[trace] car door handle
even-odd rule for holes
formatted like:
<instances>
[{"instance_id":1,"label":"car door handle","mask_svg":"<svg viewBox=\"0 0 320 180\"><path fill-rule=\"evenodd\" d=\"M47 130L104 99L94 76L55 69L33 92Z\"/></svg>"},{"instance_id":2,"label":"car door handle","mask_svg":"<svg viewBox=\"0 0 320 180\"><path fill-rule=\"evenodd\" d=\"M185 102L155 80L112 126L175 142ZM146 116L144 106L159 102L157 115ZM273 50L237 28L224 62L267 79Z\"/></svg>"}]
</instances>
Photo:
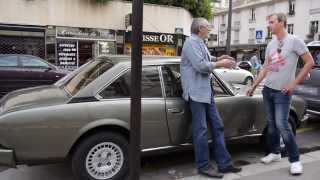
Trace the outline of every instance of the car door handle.
<instances>
[{"instance_id":1,"label":"car door handle","mask_svg":"<svg viewBox=\"0 0 320 180\"><path fill-rule=\"evenodd\" d=\"M172 108L168 109L168 112L173 113L181 113L185 112L181 109L177 108Z\"/></svg>"}]
</instances>

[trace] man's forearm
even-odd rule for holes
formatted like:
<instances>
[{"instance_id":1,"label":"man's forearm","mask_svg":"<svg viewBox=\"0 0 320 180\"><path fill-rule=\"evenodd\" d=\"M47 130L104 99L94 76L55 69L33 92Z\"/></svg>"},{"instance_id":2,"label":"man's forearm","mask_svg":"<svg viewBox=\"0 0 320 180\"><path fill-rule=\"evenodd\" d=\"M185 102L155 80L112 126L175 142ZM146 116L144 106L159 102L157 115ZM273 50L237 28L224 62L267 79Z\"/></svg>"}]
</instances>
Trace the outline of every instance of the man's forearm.
<instances>
[{"instance_id":1,"label":"man's forearm","mask_svg":"<svg viewBox=\"0 0 320 180\"><path fill-rule=\"evenodd\" d=\"M308 60L301 70L298 75L294 81L294 85L297 85L303 81L304 81L310 71L314 65L314 63L313 59L309 60Z\"/></svg>"},{"instance_id":2,"label":"man's forearm","mask_svg":"<svg viewBox=\"0 0 320 180\"><path fill-rule=\"evenodd\" d=\"M259 74L258 75L258 76L255 80L252 86L254 87L252 88L256 88L265 77L267 73L267 69L264 67L263 67Z\"/></svg>"}]
</instances>

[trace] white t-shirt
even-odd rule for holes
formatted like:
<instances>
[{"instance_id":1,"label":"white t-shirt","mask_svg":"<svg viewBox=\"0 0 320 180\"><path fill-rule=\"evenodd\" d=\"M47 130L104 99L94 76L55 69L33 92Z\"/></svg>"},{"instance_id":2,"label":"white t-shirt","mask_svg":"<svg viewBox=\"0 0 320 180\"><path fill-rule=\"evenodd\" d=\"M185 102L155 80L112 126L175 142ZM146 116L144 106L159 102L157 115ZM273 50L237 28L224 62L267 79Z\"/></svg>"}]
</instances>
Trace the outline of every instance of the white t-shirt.
<instances>
[{"instance_id":1,"label":"white t-shirt","mask_svg":"<svg viewBox=\"0 0 320 180\"><path fill-rule=\"evenodd\" d=\"M295 75L298 59L302 55L308 52L308 48L302 40L295 36L288 33L282 41L282 45L281 49L280 47L281 42L276 38L271 41L268 45L266 50L265 65L268 71L265 82L265 86L277 90L282 90L284 87L286 85L295 79ZM280 54L276 50L280 48L281 50Z\"/></svg>"}]
</instances>

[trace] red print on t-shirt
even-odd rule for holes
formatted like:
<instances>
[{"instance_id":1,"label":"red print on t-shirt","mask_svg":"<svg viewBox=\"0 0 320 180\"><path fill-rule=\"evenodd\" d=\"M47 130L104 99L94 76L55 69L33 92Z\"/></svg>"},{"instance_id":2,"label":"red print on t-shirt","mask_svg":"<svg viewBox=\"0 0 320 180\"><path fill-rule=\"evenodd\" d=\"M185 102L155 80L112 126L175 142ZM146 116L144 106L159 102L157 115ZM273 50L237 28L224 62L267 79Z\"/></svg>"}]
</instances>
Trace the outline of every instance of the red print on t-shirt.
<instances>
[{"instance_id":1,"label":"red print on t-shirt","mask_svg":"<svg viewBox=\"0 0 320 180\"><path fill-rule=\"evenodd\" d=\"M276 52L275 52L271 54L272 55L268 57L270 57L270 61L268 65L268 70L274 72L278 72L280 67L286 64L286 62L284 58L280 53Z\"/></svg>"}]
</instances>

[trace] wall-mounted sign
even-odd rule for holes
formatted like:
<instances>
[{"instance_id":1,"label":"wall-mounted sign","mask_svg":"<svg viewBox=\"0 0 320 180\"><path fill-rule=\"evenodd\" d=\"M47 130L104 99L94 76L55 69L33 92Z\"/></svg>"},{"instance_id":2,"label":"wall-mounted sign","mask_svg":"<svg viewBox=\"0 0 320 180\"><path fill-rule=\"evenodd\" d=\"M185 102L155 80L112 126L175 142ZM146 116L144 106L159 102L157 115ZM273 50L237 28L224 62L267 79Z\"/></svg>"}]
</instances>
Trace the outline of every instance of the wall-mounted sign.
<instances>
[{"instance_id":1,"label":"wall-mounted sign","mask_svg":"<svg viewBox=\"0 0 320 180\"><path fill-rule=\"evenodd\" d=\"M161 44L172 45L176 45L177 43L177 36L176 34L160 33L147 32L143 32L143 40L142 38L143 43L154 44ZM131 42L131 32L127 32L125 35L125 42Z\"/></svg>"},{"instance_id":2,"label":"wall-mounted sign","mask_svg":"<svg viewBox=\"0 0 320 180\"><path fill-rule=\"evenodd\" d=\"M57 43L57 51L58 65L69 69L72 69L77 67L77 61L78 51L77 42L67 41L62 41Z\"/></svg>"},{"instance_id":3,"label":"wall-mounted sign","mask_svg":"<svg viewBox=\"0 0 320 180\"><path fill-rule=\"evenodd\" d=\"M115 41L115 30L102 29L88 28L82 28L64 27L57 27L56 29L57 33L57 37L66 38L80 39L97 40L102 40Z\"/></svg>"}]
</instances>

